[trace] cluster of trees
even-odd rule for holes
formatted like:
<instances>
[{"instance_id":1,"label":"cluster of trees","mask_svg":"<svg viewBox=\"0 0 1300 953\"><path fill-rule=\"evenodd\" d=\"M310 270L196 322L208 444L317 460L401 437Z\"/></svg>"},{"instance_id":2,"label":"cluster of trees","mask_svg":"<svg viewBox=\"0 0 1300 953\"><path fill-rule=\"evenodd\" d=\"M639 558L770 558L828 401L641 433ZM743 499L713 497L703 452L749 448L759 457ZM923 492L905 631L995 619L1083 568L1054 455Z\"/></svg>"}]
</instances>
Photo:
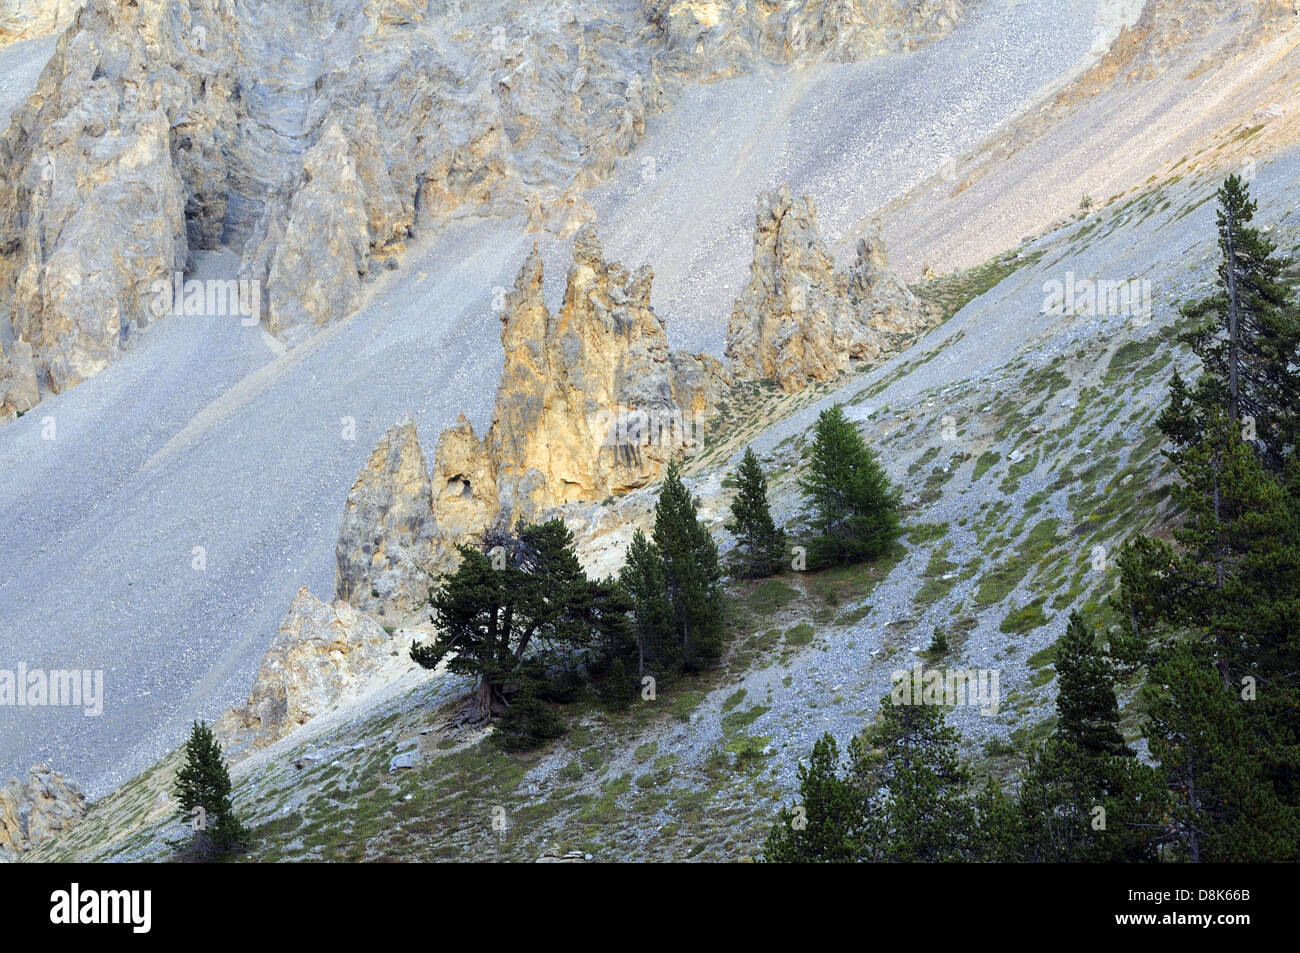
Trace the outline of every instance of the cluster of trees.
<instances>
[{"instance_id":1,"label":"cluster of trees","mask_svg":"<svg viewBox=\"0 0 1300 953\"><path fill-rule=\"evenodd\" d=\"M1202 372L1193 387L1174 374L1168 404L1158 421L1179 479L1171 492L1179 515L1172 543L1145 535L1128 540L1117 560L1120 580L1111 602L1121 619L1104 646L1076 613L1057 645L1057 722L1052 736L1035 750L1009 796L992 780L977 787L956 757L957 736L944 726L942 708L886 705L876 724L850 746L846 764L827 735L800 771L801 805L783 812L769 836L764 857L770 860L1289 861L1300 859L1300 462L1295 455L1300 393L1300 317L1279 277L1282 267L1272 244L1250 224L1256 209L1243 182L1230 176L1219 191L1218 239L1223 255L1215 294L1182 310L1197 323L1182 339L1202 361ZM1116 686L1120 680L1138 680L1148 757L1139 758L1120 733Z\"/></svg>"},{"instance_id":2,"label":"cluster of trees","mask_svg":"<svg viewBox=\"0 0 1300 953\"><path fill-rule=\"evenodd\" d=\"M721 657L725 627L724 573L716 543L698 517L697 508L673 463L663 481L650 534L637 530L630 544L625 565L616 579L590 580L580 568L572 535L561 520L486 533L477 545L460 546L461 564L429 598L438 636L412 649L412 659L429 669L447 659L449 670L476 678L476 689L465 720L473 724L497 722L496 740L510 751L530 749L564 733L564 722L552 706L572 699L587 686L609 705L627 705L640 693L658 690L683 673L705 669ZM810 505L809 569L875 558L893 548L899 533L898 494L856 428L838 405L821 413L803 487ZM752 449L747 449L737 473L738 489L728 525L738 540L731 572L740 577L760 577L780 572L788 560L787 535L772 519L765 476Z\"/></svg>"},{"instance_id":3,"label":"cluster of trees","mask_svg":"<svg viewBox=\"0 0 1300 953\"><path fill-rule=\"evenodd\" d=\"M674 464L663 481L651 538L638 531L632 542L626 567L617 579L590 580L581 568L572 534L561 520L486 533L478 546L460 546L461 564L429 598L438 636L412 649L412 659L428 669L447 659L449 670L475 677L477 686L466 720L474 724L497 720L496 741L509 750L530 749L564 733L564 723L550 703L570 701L586 685L611 705L629 704L650 677L656 685L683 671L702 668L721 655L724 615L722 576L717 550Z\"/></svg>"},{"instance_id":4,"label":"cluster of trees","mask_svg":"<svg viewBox=\"0 0 1300 953\"><path fill-rule=\"evenodd\" d=\"M807 522L812 535L806 544L807 568L813 570L877 559L891 551L900 535L900 494L855 425L848 419L841 404L837 404L819 414L804 476L798 481L807 505ZM750 578L774 575L784 567L789 559L788 534L776 525L768 503L766 478L752 449L747 447L737 474L738 490L727 527L738 539L732 568L737 576Z\"/></svg>"}]
</instances>

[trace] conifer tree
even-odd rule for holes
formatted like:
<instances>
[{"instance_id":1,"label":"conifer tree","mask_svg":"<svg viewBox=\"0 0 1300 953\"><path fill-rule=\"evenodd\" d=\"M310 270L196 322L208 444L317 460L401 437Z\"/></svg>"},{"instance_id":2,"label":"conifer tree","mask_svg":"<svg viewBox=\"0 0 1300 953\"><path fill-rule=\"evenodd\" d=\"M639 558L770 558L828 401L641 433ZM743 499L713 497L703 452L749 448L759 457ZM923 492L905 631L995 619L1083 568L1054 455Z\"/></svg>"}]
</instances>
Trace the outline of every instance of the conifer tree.
<instances>
[{"instance_id":1,"label":"conifer tree","mask_svg":"<svg viewBox=\"0 0 1300 953\"><path fill-rule=\"evenodd\" d=\"M1159 424L1179 452L1203 429L1206 413L1222 409L1234 427L1253 440L1267 469L1280 473L1287 449L1295 443L1300 411L1300 316L1280 275L1285 263L1275 255L1275 245L1251 224L1256 208L1246 184L1236 175L1227 178L1218 192L1218 241L1222 255L1214 294L1184 307L1183 315L1199 323L1182 338L1201 359L1204 372L1191 389L1176 375L1171 388L1170 401Z\"/></svg>"},{"instance_id":2,"label":"conifer tree","mask_svg":"<svg viewBox=\"0 0 1300 953\"><path fill-rule=\"evenodd\" d=\"M766 841L763 857L767 862L792 863L822 863L853 862L859 859L867 816L867 806L864 793L843 768L838 747L832 735L826 733L815 743L808 763L798 765L800 799L798 804L782 810Z\"/></svg>"},{"instance_id":3,"label":"conifer tree","mask_svg":"<svg viewBox=\"0 0 1300 953\"><path fill-rule=\"evenodd\" d=\"M1209 650L1204 644L1178 643L1153 667L1145 689L1151 718L1145 730L1152 756L1157 760L1171 797L1165 840L1175 858L1195 862L1294 861L1300 858L1300 818L1294 805L1285 803L1265 777L1242 702L1221 683L1207 657Z\"/></svg>"},{"instance_id":4,"label":"conifer tree","mask_svg":"<svg viewBox=\"0 0 1300 953\"><path fill-rule=\"evenodd\" d=\"M480 547L460 546L461 565L430 597L432 616L440 631L433 639L411 649L411 658L425 668L434 668L446 657L450 671L475 677L478 681L468 720L479 724L506 712L511 696L526 688L536 699L536 674L527 686L520 684L516 673L527 655L544 663L553 656L564 664L574 655L589 650L603 632L620 625L625 606L613 582L588 580L577 558L571 533L560 519L541 524L523 526L515 533L495 531L486 534Z\"/></svg>"},{"instance_id":5,"label":"conifer tree","mask_svg":"<svg viewBox=\"0 0 1300 953\"><path fill-rule=\"evenodd\" d=\"M970 775L957 756L958 733L944 722L944 707L918 704L893 704L888 695L882 702L878 719L864 734L863 745L855 751L854 773L868 793L872 809L865 832L862 859L871 862L946 862L967 860L977 853L978 826Z\"/></svg>"},{"instance_id":6,"label":"conifer tree","mask_svg":"<svg viewBox=\"0 0 1300 953\"><path fill-rule=\"evenodd\" d=\"M191 849L201 858L229 852L246 845L250 835L235 813L231 798L232 786L221 746L205 722L195 721L185 748L185 761L177 773L174 790L179 816L193 828Z\"/></svg>"},{"instance_id":7,"label":"conifer tree","mask_svg":"<svg viewBox=\"0 0 1300 953\"><path fill-rule=\"evenodd\" d=\"M810 509L810 523L816 535L809 546L809 564L815 568L875 559L890 552L899 535L899 495L865 441L845 415L841 405L837 404L820 413L806 473L800 482Z\"/></svg>"},{"instance_id":8,"label":"conifer tree","mask_svg":"<svg viewBox=\"0 0 1300 953\"><path fill-rule=\"evenodd\" d=\"M1024 860L1053 862L1088 861L1099 862L1154 860L1158 817L1164 800L1152 769L1139 763L1119 732L1119 712L1115 689L1115 666L1097 645L1095 635L1077 612L1071 612L1066 631L1057 644L1057 723L1052 736L1033 753L1022 777L1019 799Z\"/></svg>"},{"instance_id":9,"label":"conifer tree","mask_svg":"<svg viewBox=\"0 0 1300 953\"><path fill-rule=\"evenodd\" d=\"M668 468L656 507L653 536L654 546L662 561L664 589L666 594L671 632L681 652L681 662L689 670L701 668L721 655L724 612L722 579L717 546L706 528L698 519L695 503L682 482L678 465L674 462Z\"/></svg>"},{"instance_id":10,"label":"conifer tree","mask_svg":"<svg viewBox=\"0 0 1300 953\"><path fill-rule=\"evenodd\" d=\"M629 597L631 605L631 626L636 648L635 670L638 678L649 674L664 681L682 666L680 646L673 633L672 618L662 556L639 528L633 536L620 577L620 584Z\"/></svg>"},{"instance_id":11,"label":"conifer tree","mask_svg":"<svg viewBox=\"0 0 1300 953\"><path fill-rule=\"evenodd\" d=\"M785 532L777 527L772 517L767 496L767 479L752 448L747 447L737 473L738 492L731 505L731 520L726 527L737 537L736 566L738 574L743 577L756 577L769 576L779 571L785 561Z\"/></svg>"}]
</instances>

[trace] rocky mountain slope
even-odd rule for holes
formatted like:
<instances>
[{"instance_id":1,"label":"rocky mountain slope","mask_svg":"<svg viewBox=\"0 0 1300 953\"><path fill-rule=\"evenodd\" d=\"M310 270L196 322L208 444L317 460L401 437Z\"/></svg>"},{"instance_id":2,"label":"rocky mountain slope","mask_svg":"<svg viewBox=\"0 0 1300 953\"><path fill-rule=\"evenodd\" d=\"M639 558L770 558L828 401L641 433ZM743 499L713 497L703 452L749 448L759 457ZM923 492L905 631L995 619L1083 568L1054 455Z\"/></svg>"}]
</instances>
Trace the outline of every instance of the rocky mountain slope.
<instances>
[{"instance_id":1,"label":"rocky mountain slope","mask_svg":"<svg viewBox=\"0 0 1300 953\"><path fill-rule=\"evenodd\" d=\"M1063 612L1095 601L1107 582L1093 560L1160 506L1162 481L1150 422L1167 376L1177 305L1208 283L1214 255L1210 194L1221 172L1249 163L1265 222L1295 244L1297 161L1285 75L1294 48L1286 4L1060 3L796 4L637 4L521 9L494 20L435 3L344 4L270 26L255 9L142 3L131 12L100 0L83 11L0 145L8 191L0 196L12 331L1 331L14 415L38 381L43 401L0 430L0 505L16 518L0 529L0 657L107 669L112 695L103 720L0 709L1 770L13 775L46 758L99 797L86 822L31 856L159 857L167 824L167 756L191 718L233 708L226 730L248 739L235 776L266 858L460 856L732 857L751 852L816 735L857 731L897 669L920 659L936 627L948 632L954 663L1002 669L1006 704L993 718L962 711L960 727L994 771L1016 759L1051 704L1050 645ZM690 484L720 540L735 453L751 441L772 470L780 520L796 519L802 452L818 408L843 401L905 490L910 530L901 562L869 572L801 575L732 590L734 627L723 669L624 719L584 711L567 740L522 759L494 753L442 712L467 686L404 660L420 567L501 512L560 512L575 530L589 572L615 572L633 528L647 524L662 459L598 466L604 415L621 410L704 413L704 436L690 463ZM261 327L212 313L140 323L137 279L186 267L199 277L261 282ZM1044 315L1045 287L1066 275L1152 283L1151 305L1114 313ZM85 207L144 223L109 267ZM386 625L328 621L342 613L296 592L342 595ZM346 679L313 684L320 658L352 650ZM515 833L497 838L483 818L505 805ZM59 110L93 92L99 106L71 120ZM90 291L60 277L84 270L107 283ZM322 623L288 625L290 604ZM286 56L311 34L312 60ZM280 671L314 700L295 703ZM183 24L211 31L194 49ZM424 66L397 75L414 50Z\"/></svg>"}]
</instances>

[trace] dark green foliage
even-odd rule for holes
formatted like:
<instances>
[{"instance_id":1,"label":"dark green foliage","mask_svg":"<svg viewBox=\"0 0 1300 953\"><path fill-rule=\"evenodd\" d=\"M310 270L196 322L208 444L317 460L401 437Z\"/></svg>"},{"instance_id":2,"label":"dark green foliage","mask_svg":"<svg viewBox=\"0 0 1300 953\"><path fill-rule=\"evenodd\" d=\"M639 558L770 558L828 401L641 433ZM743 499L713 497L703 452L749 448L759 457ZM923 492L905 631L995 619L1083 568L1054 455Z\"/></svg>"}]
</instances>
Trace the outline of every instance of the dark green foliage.
<instances>
[{"instance_id":1,"label":"dark green foliage","mask_svg":"<svg viewBox=\"0 0 1300 953\"><path fill-rule=\"evenodd\" d=\"M551 736L556 724L543 714L544 696L563 698L565 684L574 681L577 658L587 651L617 655L611 648L626 643L626 598L612 581L590 581L582 570L573 547L573 536L560 519L537 525L525 525L515 533L496 531L486 534L481 547L461 546L461 566L431 595L432 619L440 629L435 639L411 649L412 659L429 669L448 657L448 669L478 679L469 720L478 724L508 711L513 694L521 697L526 707L512 717L509 733L513 745L526 738ZM528 713L545 721L533 731L521 728L520 722ZM519 670L527 657L536 663L526 671Z\"/></svg>"},{"instance_id":2,"label":"dark green foliage","mask_svg":"<svg viewBox=\"0 0 1300 953\"><path fill-rule=\"evenodd\" d=\"M1204 373L1190 389L1177 377L1160 426L1178 451L1187 446L1204 427L1206 414L1221 409L1236 428L1248 417L1253 421L1257 448L1267 469L1280 473L1287 449L1295 443L1300 402L1300 316L1280 275L1285 263L1274 255L1275 245L1257 229L1250 227L1256 208L1245 183L1235 175L1227 178L1218 192L1218 240L1222 255L1215 294L1185 307L1182 314L1200 324L1182 337L1203 362Z\"/></svg>"},{"instance_id":3,"label":"dark green foliage","mask_svg":"<svg viewBox=\"0 0 1300 953\"><path fill-rule=\"evenodd\" d=\"M900 535L899 512L899 495L865 441L845 415L841 405L837 404L820 414L805 476L799 481L809 507L809 522L815 534L809 545L809 567L818 568L876 559L890 551Z\"/></svg>"},{"instance_id":4,"label":"dark green foliage","mask_svg":"<svg viewBox=\"0 0 1300 953\"><path fill-rule=\"evenodd\" d=\"M946 862L970 859L977 839L976 817L969 774L957 757L958 733L946 724L944 707L912 704L895 705L887 698L882 704L877 722L865 732L863 752L854 769L869 792L873 808L862 860L893 862Z\"/></svg>"},{"instance_id":5,"label":"dark green foliage","mask_svg":"<svg viewBox=\"0 0 1300 953\"><path fill-rule=\"evenodd\" d=\"M545 667L535 660L527 660L515 670L510 704L502 716L492 737L495 743L506 751L522 751L534 749L565 734L565 720L541 697L547 693L549 683Z\"/></svg>"},{"instance_id":6,"label":"dark green foliage","mask_svg":"<svg viewBox=\"0 0 1300 953\"><path fill-rule=\"evenodd\" d=\"M785 562L786 540L784 531L777 527L772 517L767 496L767 479L752 448L747 447L737 474L738 492L731 505L731 520L726 527L738 538L734 561L737 575L748 578L771 576L781 569Z\"/></svg>"},{"instance_id":7,"label":"dark green foliage","mask_svg":"<svg viewBox=\"0 0 1300 953\"><path fill-rule=\"evenodd\" d=\"M1266 768L1257 754L1247 705L1218 678L1206 645L1179 643L1152 670L1145 690L1149 699L1150 722L1144 731L1172 801L1164 843L1169 844L1175 858L1196 862L1293 861L1300 859L1300 823L1295 806L1285 802L1263 775Z\"/></svg>"},{"instance_id":8,"label":"dark green foliage","mask_svg":"<svg viewBox=\"0 0 1300 953\"><path fill-rule=\"evenodd\" d=\"M778 820L769 834L764 850L764 859L769 862L784 863L819 862L853 862L859 859L867 821L866 799L849 772L843 769L838 745L828 732L815 742L809 762L798 767L800 802L781 811ZM851 761L859 756L854 748Z\"/></svg>"},{"instance_id":9,"label":"dark green foliage","mask_svg":"<svg viewBox=\"0 0 1300 953\"><path fill-rule=\"evenodd\" d=\"M665 679L682 670L700 670L720 656L722 647L724 596L717 546L696 514L695 505L681 480L679 468L674 463L668 468L656 507L652 542L639 531L635 534L619 581L632 602L632 630L637 646L637 674Z\"/></svg>"},{"instance_id":10,"label":"dark green foliage","mask_svg":"<svg viewBox=\"0 0 1300 953\"><path fill-rule=\"evenodd\" d=\"M232 786L221 746L205 722L195 721L185 748L185 762L177 773L173 792L178 804L178 815L194 829L189 851L204 858L227 853L247 845L249 838L248 832L235 813L231 799Z\"/></svg>"},{"instance_id":11,"label":"dark green foliage","mask_svg":"<svg viewBox=\"0 0 1300 953\"><path fill-rule=\"evenodd\" d=\"M1057 711L1058 715L1056 734L1079 750L1095 756L1115 755L1128 757L1132 754L1118 729L1119 716L1118 705L1114 691L1114 674L1110 662L1097 647L1094 634L1075 610L1070 616L1064 636L1059 640L1056 661L1058 681Z\"/></svg>"}]
</instances>

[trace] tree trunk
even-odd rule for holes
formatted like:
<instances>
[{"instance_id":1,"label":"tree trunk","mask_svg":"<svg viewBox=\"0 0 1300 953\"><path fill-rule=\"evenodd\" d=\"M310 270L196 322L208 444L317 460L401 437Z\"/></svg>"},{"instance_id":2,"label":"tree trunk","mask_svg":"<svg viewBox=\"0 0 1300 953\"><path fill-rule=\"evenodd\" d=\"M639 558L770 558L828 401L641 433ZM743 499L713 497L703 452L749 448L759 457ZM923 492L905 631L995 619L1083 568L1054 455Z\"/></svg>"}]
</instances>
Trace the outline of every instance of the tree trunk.
<instances>
[{"instance_id":1,"label":"tree trunk","mask_svg":"<svg viewBox=\"0 0 1300 953\"><path fill-rule=\"evenodd\" d=\"M1239 420L1240 402L1239 363L1240 362L1238 297L1236 283L1236 275L1235 232L1237 224L1229 209L1227 224L1226 252L1227 264L1228 329L1229 339L1229 416L1235 425Z\"/></svg>"}]
</instances>

